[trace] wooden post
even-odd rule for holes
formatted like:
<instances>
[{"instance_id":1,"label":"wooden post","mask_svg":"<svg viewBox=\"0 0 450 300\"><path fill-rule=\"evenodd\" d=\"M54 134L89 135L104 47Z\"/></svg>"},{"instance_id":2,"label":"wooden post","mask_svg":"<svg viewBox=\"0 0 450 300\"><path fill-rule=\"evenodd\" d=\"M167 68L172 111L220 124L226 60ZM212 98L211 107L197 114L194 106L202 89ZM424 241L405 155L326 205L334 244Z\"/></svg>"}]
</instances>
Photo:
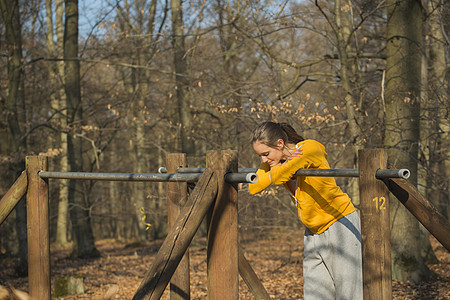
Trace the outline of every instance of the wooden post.
<instances>
[{"instance_id":1,"label":"wooden post","mask_svg":"<svg viewBox=\"0 0 450 300\"><path fill-rule=\"evenodd\" d=\"M165 289L196 232L207 212L216 198L218 190L217 177L215 173L210 169L206 169L189 197L186 205L182 210L173 227L168 234L156 256L151 267L145 275L145 276L132 300L143 299L151 299L155 300L160 299L163 294Z\"/></svg>"},{"instance_id":2,"label":"wooden post","mask_svg":"<svg viewBox=\"0 0 450 300\"><path fill-rule=\"evenodd\" d=\"M50 280L50 252L49 233L48 182L38 175L39 171L47 171L47 157L43 156L26 156L26 170L28 179L27 200L27 226L28 248L28 266L29 288L30 294L32 299L50 299L51 295Z\"/></svg>"},{"instance_id":3,"label":"wooden post","mask_svg":"<svg viewBox=\"0 0 450 300\"><path fill-rule=\"evenodd\" d=\"M177 269L173 275L170 284L170 300L177 300L190 299L190 279L189 256L189 250L186 250L185 254L178 265ZM181 208L185 206L187 199L187 182L168 182L168 225L169 229L173 227L173 225L180 214ZM167 155L167 173L176 173L179 167L186 167L186 155L182 153L173 153Z\"/></svg>"},{"instance_id":4,"label":"wooden post","mask_svg":"<svg viewBox=\"0 0 450 300\"><path fill-rule=\"evenodd\" d=\"M238 285L238 229L237 206L237 184L230 184L225 182L224 175L228 172L238 172L238 157L236 151L228 150L223 151L207 151L206 164L218 172L217 174L219 191L216 202L209 221L207 248L207 285L208 299L234 300L239 298Z\"/></svg>"},{"instance_id":5,"label":"wooden post","mask_svg":"<svg viewBox=\"0 0 450 300\"><path fill-rule=\"evenodd\" d=\"M390 235L389 198L389 192L383 182L375 177L377 169L387 169L387 151L383 149L366 149L358 151L359 159L359 182L361 210L362 251L363 269L363 291L365 300L392 300L392 279L391 258Z\"/></svg>"},{"instance_id":6,"label":"wooden post","mask_svg":"<svg viewBox=\"0 0 450 300\"><path fill-rule=\"evenodd\" d=\"M23 172L0 201L0 225L3 223L25 194L27 189L27 177L26 172Z\"/></svg>"}]
</instances>

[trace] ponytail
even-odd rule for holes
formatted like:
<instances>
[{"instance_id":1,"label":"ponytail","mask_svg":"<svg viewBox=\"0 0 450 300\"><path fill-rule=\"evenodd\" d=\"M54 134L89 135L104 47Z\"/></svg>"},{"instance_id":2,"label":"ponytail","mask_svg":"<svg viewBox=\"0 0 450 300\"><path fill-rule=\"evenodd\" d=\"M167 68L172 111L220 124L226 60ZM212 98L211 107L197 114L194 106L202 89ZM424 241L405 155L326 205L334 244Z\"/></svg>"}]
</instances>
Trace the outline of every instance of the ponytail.
<instances>
[{"instance_id":1,"label":"ponytail","mask_svg":"<svg viewBox=\"0 0 450 300\"><path fill-rule=\"evenodd\" d=\"M282 139L286 145L288 143L292 144L296 144L299 142L304 140L304 138L298 134L292 126L287 123L263 122L255 127L252 132L251 137L251 142L252 144L258 141L270 147L276 147L278 140Z\"/></svg>"},{"instance_id":2,"label":"ponytail","mask_svg":"<svg viewBox=\"0 0 450 300\"><path fill-rule=\"evenodd\" d=\"M284 123L279 123L282 130L286 133L287 139L288 140L284 140L286 144L287 143L296 144L299 142L304 141L304 138L298 134L295 130L290 124L286 123L282 122Z\"/></svg>"}]
</instances>

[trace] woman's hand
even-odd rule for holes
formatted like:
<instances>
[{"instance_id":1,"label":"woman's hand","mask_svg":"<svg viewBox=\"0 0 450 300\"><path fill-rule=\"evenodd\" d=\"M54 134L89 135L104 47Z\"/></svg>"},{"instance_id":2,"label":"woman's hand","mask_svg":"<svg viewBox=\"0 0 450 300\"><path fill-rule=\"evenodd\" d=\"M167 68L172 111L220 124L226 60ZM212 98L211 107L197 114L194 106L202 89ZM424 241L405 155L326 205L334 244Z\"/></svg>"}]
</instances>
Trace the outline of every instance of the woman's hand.
<instances>
[{"instance_id":1,"label":"woman's hand","mask_svg":"<svg viewBox=\"0 0 450 300\"><path fill-rule=\"evenodd\" d=\"M291 160L295 157L299 157L304 154L303 153L302 146L304 145L300 145L291 155L291 156L287 158L286 163L289 160Z\"/></svg>"},{"instance_id":2,"label":"woman's hand","mask_svg":"<svg viewBox=\"0 0 450 300\"><path fill-rule=\"evenodd\" d=\"M302 145L297 148L296 149L286 160L280 162L275 166L281 166L285 164L289 161L293 159L295 157L299 157L303 154Z\"/></svg>"},{"instance_id":3,"label":"woman's hand","mask_svg":"<svg viewBox=\"0 0 450 300\"><path fill-rule=\"evenodd\" d=\"M300 157L300 155L303 155L303 151L302 146L304 145L300 145L300 147L296 147L294 152L290 153L292 154L284 160L281 160L276 164L272 166L281 166L283 165L294 158L295 157Z\"/></svg>"}]
</instances>

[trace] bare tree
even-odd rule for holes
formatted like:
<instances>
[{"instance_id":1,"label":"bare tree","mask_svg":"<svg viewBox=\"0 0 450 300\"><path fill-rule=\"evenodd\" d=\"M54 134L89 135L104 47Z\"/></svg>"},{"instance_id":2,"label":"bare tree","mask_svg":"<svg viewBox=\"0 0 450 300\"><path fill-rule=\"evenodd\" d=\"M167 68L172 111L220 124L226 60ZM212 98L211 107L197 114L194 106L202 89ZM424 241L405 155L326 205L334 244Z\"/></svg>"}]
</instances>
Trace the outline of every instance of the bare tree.
<instances>
[{"instance_id":1,"label":"bare tree","mask_svg":"<svg viewBox=\"0 0 450 300\"><path fill-rule=\"evenodd\" d=\"M354 167L357 167L357 155L359 150L364 148L365 140L363 132L360 126L361 122L361 118L356 111L358 108L358 96L362 93L356 89L359 69L357 59L349 57L351 53L356 53L353 41L356 29L353 23L353 6L351 0L340 0L334 1L334 18L329 18L317 0L315 2L318 8L326 18L331 28L335 38L335 44L338 55L339 63L339 74L342 87L345 93L345 108L349 127L351 144L353 149L354 157ZM359 205L358 181L353 179L352 186L352 200L355 204Z\"/></svg>"},{"instance_id":2,"label":"bare tree","mask_svg":"<svg viewBox=\"0 0 450 300\"><path fill-rule=\"evenodd\" d=\"M178 122L180 133L181 151L184 153L190 154L194 153L194 142L191 135L192 121L191 110L188 97L187 96L187 90L189 85L188 76L188 72L186 60L185 37L184 30L183 11L182 0L171 0L172 30L172 38L174 61L173 60L175 75L175 92L177 104Z\"/></svg>"},{"instance_id":3,"label":"bare tree","mask_svg":"<svg viewBox=\"0 0 450 300\"><path fill-rule=\"evenodd\" d=\"M134 170L139 173L147 172L151 166L151 152L147 150L149 141L147 137L150 131L154 133L159 121L162 117L150 119L149 114L162 115L157 113L159 105L156 101L152 91L151 81L159 77L149 69L154 63L155 54L157 50L158 41L161 37L161 29L166 17L166 7L158 8L156 0L148 1L133 1L135 2L124 1L123 7L117 7L117 18L119 34L124 41L121 55L131 62L130 68L117 67L128 96L126 115L124 121L126 129L129 133L127 137L129 141L128 147ZM149 216L147 211L153 211L157 204L159 197L149 197L153 188L148 184L131 186L131 200L135 209L135 219L132 226L136 231L138 240L145 241L147 237L147 227L141 219L145 216L152 225L149 233L159 235L157 228L161 222ZM156 26L156 17L160 11L161 25Z\"/></svg>"},{"instance_id":4,"label":"bare tree","mask_svg":"<svg viewBox=\"0 0 450 300\"><path fill-rule=\"evenodd\" d=\"M53 22L53 0L45 0L46 16L46 24L47 34L46 36L48 57L53 61L48 61L49 85L55 89L50 96L50 100L54 116L55 114L53 125L58 129L59 135L55 137L55 142L52 142L51 147L62 150L57 165L58 170L63 172L68 170L67 161L67 134L65 130L66 121L64 108L66 104L64 86L61 81L64 77L64 65L62 61L63 55L63 14L64 10L63 5L63 0L56 0L56 29ZM68 184L67 180L61 180L57 182L58 196L58 210L56 226L56 244L60 246L67 246L69 243L67 238L68 230L68 201L67 194ZM55 41L55 30L56 32L56 44Z\"/></svg>"},{"instance_id":5,"label":"bare tree","mask_svg":"<svg viewBox=\"0 0 450 300\"><path fill-rule=\"evenodd\" d=\"M18 157L26 151L26 143L20 123L19 108L24 102L24 77L22 47L22 31L21 26L19 1L15 0L0 0L0 8L5 28L7 47L8 65L7 74L8 78L7 83L7 95L1 95L1 105L6 115L8 127L8 133L9 137L4 141L7 148L8 153L17 156L13 160L9 171L15 174L9 177L15 179L18 173L24 169L24 157ZM26 209L25 200L22 199L16 209L16 227L19 244L19 253L20 261L17 270L18 274L23 275L27 273L27 255L26 222Z\"/></svg>"},{"instance_id":6,"label":"bare tree","mask_svg":"<svg viewBox=\"0 0 450 300\"><path fill-rule=\"evenodd\" d=\"M384 144L388 149L389 163L395 167L402 168L408 168L411 172L410 182L417 183L419 128L421 78L423 26L423 8L420 1L412 0L393 1L389 0L387 4L387 41L386 50L387 54L386 67L386 108ZM401 280L421 281L428 277L430 273L421 254L422 247L430 242L421 233L418 222L402 205L399 201L391 201L391 220L392 224L391 235L393 278ZM415 20L414 24L410 22L411 18Z\"/></svg>"},{"instance_id":7,"label":"bare tree","mask_svg":"<svg viewBox=\"0 0 450 300\"><path fill-rule=\"evenodd\" d=\"M78 58L78 0L65 0L65 29L64 34L65 86L67 105L67 123L70 131L68 137L68 163L71 172L82 171L83 167L82 148L82 139L78 136L81 129L82 116L82 112L80 88L80 64ZM98 257L99 253L94 244L94 240L90 220L90 216L87 204L87 196L83 191L82 181L70 180L68 197L70 208L70 213L72 224L72 230L75 243L74 254L78 257Z\"/></svg>"},{"instance_id":8,"label":"bare tree","mask_svg":"<svg viewBox=\"0 0 450 300\"><path fill-rule=\"evenodd\" d=\"M450 127L448 115L449 100L448 93L448 81L446 77L448 70L446 56L446 49L449 43L448 38L445 34L443 19L444 21L445 11L444 1L430 0L427 4L429 31L429 82L429 91L428 96L424 104L427 115L427 122L426 132L428 133L427 140L425 141L429 170L427 186L427 196L435 205L443 215L450 216L450 207L448 202L450 183L449 184L450 172L449 135ZM447 109L439 109L442 107L447 107Z\"/></svg>"}]
</instances>

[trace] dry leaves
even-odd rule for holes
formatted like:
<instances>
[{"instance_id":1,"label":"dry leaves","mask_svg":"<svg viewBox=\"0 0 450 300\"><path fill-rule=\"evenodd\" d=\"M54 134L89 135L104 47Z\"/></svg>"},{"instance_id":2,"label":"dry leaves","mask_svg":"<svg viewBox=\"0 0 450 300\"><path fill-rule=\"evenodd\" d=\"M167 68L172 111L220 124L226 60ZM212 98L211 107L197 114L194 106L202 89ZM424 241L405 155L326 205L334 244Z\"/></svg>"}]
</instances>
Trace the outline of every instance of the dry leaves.
<instances>
[{"instance_id":1,"label":"dry leaves","mask_svg":"<svg viewBox=\"0 0 450 300\"><path fill-rule=\"evenodd\" d=\"M59 276L71 275L84 276L85 293L81 295L73 295L58 299L131 299L138 287L145 273L150 266L156 253L163 241L153 241L144 246L136 248L128 248L125 244L110 240L97 242L97 246L103 256L98 259L68 259L70 249L52 249L52 283ZM303 240L301 232L285 232L274 235L265 235L267 240L248 240L241 236L241 245L244 250L245 255L270 295L275 299L302 299L302 262ZM431 238L432 245L439 260L438 264L429 265L430 269L438 275L435 279L419 284L405 283L393 281L393 299L450 299L450 253L441 246L435 239ZM205 239L195 238L190 250L191 268L191 299L206 299L206 256ZM14 276L14 267L18 260L7 257L0 257L0 284L9 285L15 288L28 291L27 278L18 278ZM240 299L254 299L244 282L240 279ZM161 299L169 299L169 294L167 290Z\"/></svg>"}]
</instances>

